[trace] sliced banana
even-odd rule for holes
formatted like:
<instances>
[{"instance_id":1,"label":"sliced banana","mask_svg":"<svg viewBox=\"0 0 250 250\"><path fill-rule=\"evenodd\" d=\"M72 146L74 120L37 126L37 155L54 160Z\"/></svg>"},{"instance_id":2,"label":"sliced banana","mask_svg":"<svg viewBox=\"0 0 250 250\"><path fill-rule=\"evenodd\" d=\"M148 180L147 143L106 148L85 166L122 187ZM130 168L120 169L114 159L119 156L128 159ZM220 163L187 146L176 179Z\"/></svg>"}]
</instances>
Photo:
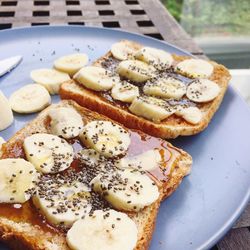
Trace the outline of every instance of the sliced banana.
<instances>
[{"instance_id":1,"label":"sliced banana","mask_svg":"<svg viewBox=\"0 0 250 250\"><path fill-rule=\"evenodd\" d=\"M33 81L43 86L48 90L50 94L58 94L60 87L62 83L67 81L71 79L70 78L68 74L58 71L54 69L36 69L38 70L33 70L30 75Z\"/></svg>"},{"instance_id":2,"label":"sliced banana","mask_svg":"<svg viewBox=\"0 0 250 250\"><path fill-rule=\"evenodd\" d=\"M182 107L180 106L175 113L176 115L180 116L188 122L192 124L198 124L202 119L202 113L199 108L195 107Z\"/></svg>"},{"instance_id":3,"label":"sliced banana","mask_svg":"<svg viewBox=\"0 0 250 250\"><path fill-rule=\"evenodd\" d=\"M54 67L58 70L67 73L72 76L78 71L85 66L88 62L88 57L86 54L76 53L77 54L72 54L60 57L54 63Z\"/></svg>"},{"instance_id":4,"label":"sliced banana","mask_svg":"<svg viewBox=\"0 0 250 250\"><path fill-rule=\"evenodd\" d=\"M0 139L0 159L1 157L3 152L2 151L2 146L5 142L5 141L1 136Z\"/></svg>"},{"instance_id":5,"label":"sliced banana","mask_svg":"<svg viewBox=\"0 0 250 250\"><path fill-rule=\"evenodd\" d=\"M167 98L179 99L183 97L183 96L186 92L186 85L180 80L170 76L166 76L168 77L162 77L155 79L157 80L150 81L145 84L143 88L143 92L147 95L150 95L158 97Z\"/></svg>"},{"instance_id":6,"label":"sliced banana","mask_svg":"<svg viewBox=\"0 0 250 250\"><path fill-rule=\"evenodd\" d=\"M137 242L137 236L138 232L137 227L133 220L128 217L125 213L118 212L114 210L103 211L101 210L96 210L94 213L87 216L82 220L76 221L68 232L66 238L67 243L72 250L95 250L99 249L108 250L131 250L135 249Z\"/></svg>"},{"instance_id":7,"label":"sliced banana","mask_svg":"<svg viewBox=\"0 0 250 250\"><path fill-rule=\"evenodd\" d=\"M8 100L5 96L1 90L0 91L0 131L5 129L10 126L13 122L14 118L13 119L13 115L10 104Z\"/></svg>"},{"instance_id":8,"label":"sliced banana","mask_svg":"<svg viewBox=\"0 0 250 250\"><path fill-rule=\"evenodd\" d=\"M42 110L46 107L49 106L51 102L51 98L48 92L45 87L42 86L37 84L28 84L14 92L10 97L9 101L12 109L13 110L18 113L20 113L27 114L37 112Z\"/></svg>"},{"instance_id":9,"label":"sliced banana","mask_svg":"<svg viewBox=\"0 0 250 250\"><path fill-rule=\"evenodd\" d=\"M105 173L101 173L94 178L91 182L94 191L101 194L113 207L119 210L132 211L139 211L145 207L148 206L157 200L159 196L158 188L155 184L146 174L131 168L125 169L117 169L117 171L109 172Z\"/></svg>"},{"instance_id":10,"label":"sliced banana","mask_svg":"<svg viewBox=\"0 0 250 250\"><path fill-rule=\"evenodd\" d=\"M135 52L136 52L136 48L134 47L129 43L127 43L123 41L116 43L112 45L111 50L112 56L119 60L126 60L132 57Z\"/></svg>"},{"instance_id":11,"label":"sliced banana","mask_svg":"<svg viewBox=\"0 0 250 250\"><path fill-rule=\"evenodd\" d=\"M182 61L176 65L175 70L179 73L186 76L193 78L208 78L213 72L214 68L212 64L204 60L200 59L188 59Z\"/></svg>"},{"instance_id":12,"label":"sliced banana","mask_svg":"<svg viewBox=\"0 0 250 250\"><path fill-rule=\"evenodd\" d=\"M0 203L23 203L31 198L30 197L34 194L35 184L38 179L39 174L37 172L34 166L30 163L22 159L12 159L4 159L0 160Z\"/></svg>"},{"instance_id":13,"label":"sliced banana","mask_svg":"<svg viewBox=\"0 0 250 250\"><path fill-rule=\"evenodd\" d=\"M0 151L1 149L2 144L6 143L5 142L4 138L0 137Z\"/></svg>"},{"instance_id":14,"label":"sliced banana","mask_svg":"<svg viewBox=\"0 0 250 250\"><path fill-rule=\"evenodd\" d=\"M111 96L116 100L118 100L124 102L132 102L135 97L139 96L139 88L136 86L125 81L121 81L123 82L118 83L115 85L113 87L111 91Z\"/></svg>"},{"instance_id":15,"label":"sliced banana","mask_svg":"<svg viewBox=\"0 0 250 250\"><path fill-rule=\"evenodd\" d=\"M78 136L83 129L83 123L81 115L74 109L73 108L65 107L58 107L60 108L55 108L50 110L48 114L48 115L51 119L50 125L52 134L54 134L62 137L66 139L74 138L74 137Z\"/></svg>"},{"instance_id":16,"label":"sliced banana","mask_svg":"<svg viewBox=\"0 0 250 250\"><path fill-rule=\"evenodd\" d=\"M150 79L155 76L155 68L151 66L144 62L137 60L126 60L121 62L120 62L117 68L117 72L120 76L130 80L134 82L139 83L144 82Z\"/></svg>"},{"instance_id":17,"label":"sliced banana","mask_svg":"<svg viewBox=\"0 0 250 250\"><path fill-rule=\"evenodd\" d=\"M161 162L162 160L162 158L158 149L151 149L153 150L149 150L142 153L141 154L130 157L126 157L122 158L116 162L116 166L121 169L128 168L140 169L142 170L149 171L157 168Z\"/></svg>"},{"instance_id":18,"label":"sliced banana","mask_svg":"<svg viewBox=\"0 0 250 250\"><path fill-rule=\"evenodd\" d=\"M55 173L63 171L69 167L73 160L73 147L65 140L59 137L54 135L41 133L42 134L34 134L30 136L25 138L23 146L24 146L25 153L28 160L30 162L35 166L37 170L43 173Z\"/></svg>"},{"instance_id":19,"label":"sliced banana","mask_svg":"<svg viewBox=\"0 0 250 250\"><path fill-rule=\"evenodd\" d=\"M173 61L173 58L170 53L166 52L166 51L150 47L144 47L135 53L135 58L139 60L143 61L153 66L159 70L167 69L168 68L172 65Z\"/></svg>"},{"instance_id":20,"label":"sliced banana","mask_svg":"<svg viewBox=\"0 0 250 250\"><path fill-rule=\"evenodd\" d=\"M160 121L165 119L171 115L175 112L175 109L171 106L170 106L163 100L152 97L146 96L141 96L136 98L135 98L129 108L130 111L134 114L156 122L160 122Z\"/></svg>"},{"instance_id":21,"label":"sliced banana","mask_svg":"<svg viewBox=\"0 0 250 250\"><path fill-rule=\"evenodd\" d=\"M42 176L39 181L37 185L38 187L36 193L32 199L34 204L52 225L63 225L67 227L71 226L75 221L79 219L86 214L90 212L92 206L90 201L91 197L90 190L86 184L84 184L84 179L81 175L81 173L71 171L68 175L62 175L60 174L48 176Z\"/></svg>"},{"instance_id":22,"label":"sliced banana","mask_svg":"<svg viewBox=\"0 0 250 250\"><path fill-rule=\"evenodd\" d=\"M220 88L217 83L214 82L207 79L199 79L192 82L188 85L187 92L186 94L189 99L195 102L199 103L212 101L214 99L218 96L220 92Z\"/></svg>"},{"instance_id":23,"label":"sliced banana","mask_svg":"<svg viewBox=\"0 0 250 250\"><path fill-rule=\"evenodd\" d=\"M97 91L105 91L110 90L113 86L115 84L119 81L118 77L113 76L112 72L103 68L94 66L88 66L83 68L74 75L74 79L79 83L86 87L87 88Z\"/></svg>"},{"instance_id":24,"label":"sliced banana","mask_svg":"<svg viewBox=\"0 0 250 250\"><path fill-rule=\"evenodd\" d=\"M77 155L78 155L78 159L80 159L81 163L83 163L88 166L96 167L97 168L101 168L101 166L108 160L103 155L99 154L96 150L92 149L83 149L79 151Z\"/></svg>"},{"instance_id":25,"label":"sliced banana","mask_svg":"<svg viewBox=\"0 0 250 250\"><path fill-rule=\"evenodd\" d=\"M84 128L83 132L80 137L84 144L100 153L101 154L107 157L114 157L118 155L125 154L130 144L130 135L125 129L118 125L109 121L105 121L99 120L101 121L93 121L88 123Z\"/></svg>"}]
</instances>

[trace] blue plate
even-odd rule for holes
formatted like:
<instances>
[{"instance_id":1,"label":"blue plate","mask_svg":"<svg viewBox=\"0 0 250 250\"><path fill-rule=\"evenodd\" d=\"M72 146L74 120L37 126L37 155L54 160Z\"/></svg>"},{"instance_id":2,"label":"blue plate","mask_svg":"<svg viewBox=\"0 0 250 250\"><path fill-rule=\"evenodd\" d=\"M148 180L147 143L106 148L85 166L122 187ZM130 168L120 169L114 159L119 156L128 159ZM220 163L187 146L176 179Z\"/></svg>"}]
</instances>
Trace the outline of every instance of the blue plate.
<instances>
[{"instance_id":1,"label":"blue plate","mask_svg":"<svg viewBox=\"0 0 250 250\"><path fill-rule=\"evenodd\" d=\"M239 216L248 202L250 194L249 184L250 180L250 159L249 155L250 121L250 115L248 107L244 101L229 87L222 104L209 126L205 131L198 135L172 140L173 144L182 148L190 153L194 160L192 173L183 182L176 192L162 204L158 216L156 227L150 249L155 250L166 249L170 250L209 249L228 231ZM31 83L29 75L31 70L44 67L52 67L54 59L66 54L79 51L88 54L91 61L103 55L113 43L123 39L133 40L151 46L166 50L172 53L183 55L189 55L189 53L177 48L172 45L150 38L122 31L108 29L72 26L60 26L56 27L39 27L15 29L0 32L0 59L20 54L24 56L22 63L10 73L0 79L0 88L8 97L15 90L26 84ZM0 132L0 136L7 139L37 115L15 115L15 121L13 125L4 131ZM53 101L58 101L60 97L54 96ZM8 249L1 245L0 250Z\"/></svg>"}]
</instances>

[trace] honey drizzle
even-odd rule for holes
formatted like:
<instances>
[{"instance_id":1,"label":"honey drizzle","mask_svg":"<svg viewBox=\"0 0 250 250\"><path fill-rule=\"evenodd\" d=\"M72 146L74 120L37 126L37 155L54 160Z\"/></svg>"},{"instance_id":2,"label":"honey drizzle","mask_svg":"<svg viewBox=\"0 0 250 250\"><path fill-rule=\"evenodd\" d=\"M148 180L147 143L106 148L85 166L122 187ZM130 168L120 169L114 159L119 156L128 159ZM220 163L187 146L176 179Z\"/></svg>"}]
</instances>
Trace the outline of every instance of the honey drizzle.
<instances>
[{"instance_id":1,"label":"honey drizzle","mask_svg":"<svg viewBox=\"0 0 250 250\"><path fill-rule=\"evenodd\" d=\"M140 154L148 150L154 149L158 149L162 157L162 162L160 167L152 170L147 173L151 178L159 180L164 182L168 180L168 176L171 170L170 166L173 164L177 157L180 153L179 150L169 145L166 141L143 134L137 131L131 131L131 143L128 150L127 155L128 157ZM0 217L6 217L16 222L26 222L35 225L39 226L44 232L53 232L60 233L60 229L55 226L48 223L44 217L38 211L34 206L30 198L30 200L22 204L20 208L13 204L0 204ZM11 157L16 158L25 158L25 154L22 145L22 140L18 140L17 142L5 147L4 151L3 158ZM73 146L75 153L84 148L79 139L72 139L67 141ZM75 158L70 167L74 168L77 171L79 171L78 162Z\"/></svg>"}]
</instances>

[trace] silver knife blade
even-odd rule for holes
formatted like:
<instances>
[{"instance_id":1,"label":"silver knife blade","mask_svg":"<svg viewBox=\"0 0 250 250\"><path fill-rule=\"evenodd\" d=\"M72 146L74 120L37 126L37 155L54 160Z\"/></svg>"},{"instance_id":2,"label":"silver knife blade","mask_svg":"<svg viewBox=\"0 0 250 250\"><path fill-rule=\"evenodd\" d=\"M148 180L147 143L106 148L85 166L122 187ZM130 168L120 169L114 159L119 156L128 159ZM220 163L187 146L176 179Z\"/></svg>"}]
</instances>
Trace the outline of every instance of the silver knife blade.
<instances>
[{"instance_id":1,"label":"silver knife blade","mask_svg":"<svg viewBox=\"0 0 250 250\"><path fill-rule=\"evenodd\" d=\"M19 64L22 60L22 56L21 55L17 55L19 56L16 56L8 58L1 60L0 61L0 77L9 72Z\"/></svg>"}]
</instances>

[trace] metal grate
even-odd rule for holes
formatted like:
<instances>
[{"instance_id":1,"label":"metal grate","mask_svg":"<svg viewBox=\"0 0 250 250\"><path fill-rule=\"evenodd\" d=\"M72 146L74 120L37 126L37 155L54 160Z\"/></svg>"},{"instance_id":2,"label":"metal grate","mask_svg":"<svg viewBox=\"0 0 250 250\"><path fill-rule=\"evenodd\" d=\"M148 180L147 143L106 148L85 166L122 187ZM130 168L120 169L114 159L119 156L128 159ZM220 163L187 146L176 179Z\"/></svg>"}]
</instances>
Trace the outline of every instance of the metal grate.
<instances>
[{"instance_id":1,"label":"metal grate","mask_svg":"<svg viewBox=\"0 0 250 250\"><path fill-rule=\"evenodd\" d=\"M201 53L201 50L193 43L191 39L178 25L161 4L158 0L15 0L0 0L0 29L7 29L12 27L65 24L72 25L84 25L123 29L142 34L162 40L166 40L186 49L190 50L195 53Z\"/></svg>"}]
</instances>

